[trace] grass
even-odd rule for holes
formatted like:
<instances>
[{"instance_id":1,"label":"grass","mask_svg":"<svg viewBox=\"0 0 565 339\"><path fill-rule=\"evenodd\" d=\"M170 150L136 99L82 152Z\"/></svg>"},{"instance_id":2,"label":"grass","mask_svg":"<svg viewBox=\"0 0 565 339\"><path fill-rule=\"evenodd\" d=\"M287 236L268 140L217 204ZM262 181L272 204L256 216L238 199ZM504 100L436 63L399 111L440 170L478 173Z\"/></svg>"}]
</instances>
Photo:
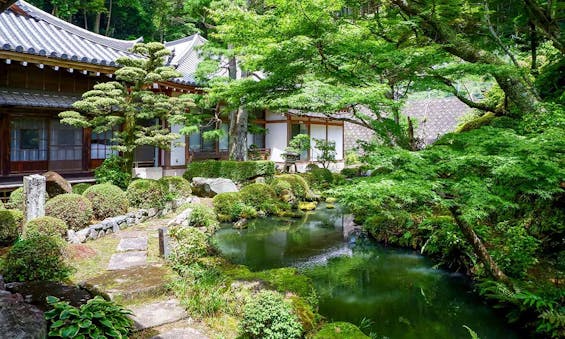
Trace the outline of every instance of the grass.
<instances>
[{"instance_id":1,"label":"grass","mask_svg":"<svg viewBox=\"0 0 565 339\"><path fill-rule=\"evenodd\" d=\"M115 252L117 246L120 240L117 236L113 234L84 244L96 251L96 255L88 258L74 260L71 264L76 268L76 272L71 276L71 281L78 283L97 276L102 272L105 272L110 258Z\"/></svg>"}]
</instances>

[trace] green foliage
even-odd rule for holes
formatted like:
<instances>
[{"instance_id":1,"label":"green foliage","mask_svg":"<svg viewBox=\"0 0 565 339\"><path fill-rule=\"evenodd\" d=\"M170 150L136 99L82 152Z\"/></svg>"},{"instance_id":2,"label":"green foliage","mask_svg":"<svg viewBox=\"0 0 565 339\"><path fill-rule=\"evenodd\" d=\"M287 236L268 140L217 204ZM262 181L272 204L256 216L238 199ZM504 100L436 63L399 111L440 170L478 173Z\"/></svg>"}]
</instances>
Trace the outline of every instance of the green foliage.
<instances>
[{"instance_id":1,"label":"green foliage","mask_svg":"<svg viewBox=\"0 0 565 339\"><path fill-rule=\"evenodd\" d=\"M9 201L8 202L7 207L13 209L17 209L23 211L24 209L24 196L23 187L20 187L10 193Z\"/></svg>"},{"instance_id":2,"label":"green foliage","mask_svg":"<svg viewBox=\"0 0 565 339\"><path fill-rule=\"evenodd\" d=\"M29 221L24 225L25 234L24 234L26 238L32 237L36 235L57 236L65 238L67 233L68 227L66 223L61 219L53 217L48 216L44 216Z\"/></svg>"},{"instance_id":3,"label":"green foliage","mask_svg":"<svg viewBox=\"0 0 565 339\"><path fill-rule=\"evenodd\" d=\"M223 178L227 178L238 182L252 179L261 176L268 178L272 177L275 173L275 164L270 161L225 161L207 160L205 161L192 162L188 165L186 172L182 175L185 179L190 180L194 177Z\"/></svg>"},{"instance_id":4,"label":"green foliage","mask_svg":"<svg viewBox=\"0 0 565 339\"><path fill-rule=\"evenodd\" d=\"M139 208L157 208L159 209L163 207L166 199L166 190L169 190L160 181L149 179L136 179L130 183L126 191L126 195L129 201L130 205Z\"/></svg>"},{"instance_id":5,"label":"green foliage","mask_svg":"<svg viewBox=\"0 0 565 339\"><path fill-rule=\"evenodd\" d=\"M169 234L174 243L172 247L170 255L168 258L173 268L182 275L184 274L184 270L194 263L200 258L209 253L210 249L208 241L208 237L205 233L194 227L173 226L169 230Z\"/></svg>"},{"instance_id":6,"label":"green foliage","mask_svg":"<svg viewBox=\"0 0 565 339\"><path fill-rule=\"evenodd\" d=\"M308 172L304 175L310 187L313 187L319 189L326 189L332 186L334 182L334 175L329 169L325 168L317 168Z\"/></svg>"},{"instance_id":7,"label":"green foliage","mask_svg":"<svg viewBox=\"0 0 565 339\"><path fill-rule=\"evenodd\" d=\"M27 238L17 241L7 254L3 266L3 273L5 281L62 281L68 278L72 271L72 267L66 263L65 242L59 237L36 234Z\"/></svg>"},{"instance_id":8,"label":"green foliage","mask_svg":"<svg viewBox=\"0 0 565 339\"><path fill-rule=\"evenodd\" d=\"M243 201L242 196L239 192L228 192L226 193L221 193L217 195L213 198L214 209L221 221L232 221L237 220L241 218L253 218L257 217L257 211L254 207L247 204Z\"/></svg>"},{"instance_id":9,"label":"green foliage","mask_svg":"<svg viewBox=\"0 0 565 339\"><path fill-rule=\"evenodd\" d=\"M277 196L280 197L286 194L291 194L295 198L300 201L308 200L312 198L312 194L310 190L309 186L305 179L298 175L294 174L283 174L275 177L271 185Z\"/></svg>"},{"instance_id":10,"label":"green foliage","mask_svg":"<svg viewBox=\"0 0 565 339\"><path fill-rule=\"evenodd\" d=\"M355 165L359 163L359 155L357 151L355 150L348 150L346 151L345 160L345 165L349 166L351 165Z\"/></svg>"},{"instance_id":11,"label":"green foliage","mask_svg":"<svg viewBox=\"0 0 565 339\"><path fill-rule=\"evenodd\" d=\"M284 148L286 153L291 153L300 154L303 152L308 151L311 147L310 136L306 134L296 134L288 143L288 147Z\"/></svg>"},{"instance_id":12,"label":"green foliage","mask_svg":"<svg viewBox=\"0 0 565 339\"><path fill-rule=\"evenodd\" d=\"M166 176L160 179L165 186L168 187L168 193L173 199L184 198L188 197L192 194L190 183L189 181L181 177L175 176Z\"/></svg>"},{"instance_id":13,"label":"green foliage","mask_svg":"<svg viewBox=\"0 0 565 339\"><path fill-rule=\"evenodd\" d=\"M49 200L45 206L45 215L48 216L59 218L65 222L70 229L79 230L88 225L93 216L93 207L91 202L86 198L77 194L61 194Z\"/></svg>"},{"instance_id":14,"label":"green foliage","mask_svg":"<svg viewBox=\"0 0 565 339\"><path fill-rule=\"evenodd\" d=\"M17 239L20 234L23 221L23 213L19 210L10 210L2 209L0 212L0 245L10 245Z\"/></svg>"},{"instance_id":15,"label":"green foliage","mask_svg":"<svg viewBox=\"0 0 565 339\"><path fill-rule=\"evenodd\" d=\"M45 313L45 317L49 324L49 337L72 338L127 338L133 328L133 321L128 317L133 313L121 306L116 304L112 301L108 301L99 296L93 298L79 308L73 306L65 301L60 301L57 297L49 296L46 301L53 308Z\"/></svg>"},{"instance_id":16,"label":"green foliage","mask_svg":"<svg viewBox=\"0 0 565 339\"><path fill-rule=\"evenodd\" d=\"M206 229L209 234L213 234L218 227L219 223L215 213L213 209L206 205L202 204L191 204L190 207L192 210L190 217L189 224L190 226L199 228L202 227L206 228Z\"/></svg>"},{"instance_id":17,"label":"green foliage","mask_svg":"<svg viewBox=\"0 0 565 339\"><path fill-rule=\"evenodd\" d=\"M314 139L315 145L315 149L319 151L317 155L317 159L323 166L323 167L327 169L331 163L335 163L337 154L336 149L336 142L334 141L322 139Z\"/></svg>"},{"instance_id":18,"label":"green foliage","mask_svg":"<svg viewBox=\"0 0 565 339\"><path fill-rule=\"evenodd\" d=\"M490 112L489 112L481 116L470 121L466 122L460 126L456 129L456 132L464 132L479 128L483 126L489 125L495 118L494 114Z\"/></svg>"},{"instance_id":19,"label":"green foliage","mask_svg":"<svg viewBox=\"0 0 565 339\"><path fill-rule=\"evenodd\" d=\"M91 202L93 207L94 217L100 220L110 217L126 214L129 206L129 202L125 192L117 186L107 183L103 184L99 184L91 186L83 192L83 196Z\"/></svg>"},{"instance_id":20,"label":"green foliage","mask_svg":"<svg viewBox=\"0 0 565 339\"><path fill-rule=\"evenodd\" d=\"M72 185L72 193L82 195L85 190L92 186L92 184L86 183L80 183ZM96 174L96 170L98 170L97 168L95 171Z\"/></svg>"},{"instance_id":21,"label":"green foliage","mask_svg":"<svg viewBox=\"0 0 565 339\"><path fill-rule=\"evenodd\" d=\"M345 176L347 178L352 178L357 177L361 175L360 171L360 167L353 167L351 168L344 168L341 170L341 174Z\"/></svg>"},{"instance_id":22,"label":"green foliage","mask_svg":"<svg viewBox=\"0 0 565 339\"><path fill-rule=\"evenodd\" d=\"M291 338L300 338L303 330L296 316L292 311L292 307L288 303L279 293L271 291L262 291L245 306L242 320L240 324L240 333L243 337L252 338L264 338L273 339L278 338L282 339Z\"/></svg>"},{"instance_id":23,"label":"green foliage","mask_svg":"<svg viewBox=\"0 0 565 339\"><path fill-rule=\"evenodd\" d=\"M116 155L112 155L103 161L102 165L95 169L95 176L97 184L109 183L117 186L123 189L126 189L131 181L132 178L131 171L128 170L126 164L125 159Z\"/></svg>"},{"instance_id":24,"label":"green foliage","mask_svg":"<svg viewBox=\"0 0 565 339\"><path fill-rule=\"evenodd\" d=\"M269 215L275 215L288 208L284 206L276 198L275 192L271 186L261 183L253 183L242 188L239 193L242 201L247 205L252 207Z\"/></svg>"},{"instance_id":25,"label":"green foliage","mask_svg":"<svg viewBox=\"0 0 565 339\"><path fill-rule=\"evenodd\" d=\"M336 339L340 338L347 339L365 339L369 337L364 334L358 327L350 323L346 322L333 322L324 325L316 334L313 339Z\"/></svg>"}]
</instances>

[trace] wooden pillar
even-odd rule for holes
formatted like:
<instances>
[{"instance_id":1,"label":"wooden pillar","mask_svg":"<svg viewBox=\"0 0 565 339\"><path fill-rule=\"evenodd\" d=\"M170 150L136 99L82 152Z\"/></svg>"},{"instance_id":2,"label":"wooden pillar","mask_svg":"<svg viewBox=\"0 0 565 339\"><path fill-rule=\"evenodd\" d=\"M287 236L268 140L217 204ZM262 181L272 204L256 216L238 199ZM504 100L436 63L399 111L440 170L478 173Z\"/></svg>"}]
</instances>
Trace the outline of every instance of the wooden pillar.
<instances>
[{"instance_id":1,"label":"wooden pillar","mask_svg":"<svg viewBox=\"0 0 565 339\"><path fill-rule=\"evenodd\" d=\"M91 149L92 133L92 129L90 128L87 128L83 129L83 139L82 152L83 156L82 161L82 169L86 171L90 170L91 158Z\"/></svg>"},{"instance_id":2,"label":"wooden pillar","mask_svg":"<svg viewBox=\"0 0 565 339\"><path fill-rule=\"evenodd\" d=\"M10 142L11 140L9 124L10 122L10 113L1 113L0 120L0 135L4 137L0 137L0 173L3 177L9 175L10 169Z\"/></svg>"}]
</instances>

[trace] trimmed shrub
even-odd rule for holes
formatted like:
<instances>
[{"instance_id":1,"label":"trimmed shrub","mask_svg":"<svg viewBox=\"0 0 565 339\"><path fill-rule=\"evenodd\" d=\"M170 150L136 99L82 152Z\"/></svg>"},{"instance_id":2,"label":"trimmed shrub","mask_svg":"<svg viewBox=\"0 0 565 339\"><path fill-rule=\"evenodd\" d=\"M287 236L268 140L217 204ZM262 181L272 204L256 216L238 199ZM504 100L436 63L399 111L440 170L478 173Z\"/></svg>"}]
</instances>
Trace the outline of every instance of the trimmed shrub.
<instances>
[{"instance_id":1,"label":"trimmed shrub","mask_svg":"<svg viewBox=\"0 0 565 339\"><path fill-rule=\"evenodd\" d=\"M193 204L189 206L193 209L192 210L190 217L189 225L196 228L205 227L208 233L212 233L218 228L219 224L218 220L215 213L213 209L205 205L201 204Z\"/></svg>"},{"instance_id":2,"label":"trimmed shrub","mask_svg":"<svg viewBox=\"0 0 565 339\"><path fill-rule=\"evenodd\" d=\"M241 218L252 218L257 217L257 211L251 206L245 204L239 192L229 192L225 193L221 193L217 195L213 198L214 209L217 214L220 221L233 221L237 220Z\"/></svg>"},{"instance_id":3,"label":"trimmed shrub","mask_svg":"<svg viewBox=\"0 0 565 339\"><path fill-rule=\"evenodd\" d=\"M72 267L66 263L65 243L61 238L37 234L26 239L22 239L15 243L6 256L2 273L6 281L58 281L62 281L68 278L72 271Z\"/></svg>"},{"instance_id":4,"label":"trimmed shrub","mask_svg":"<svg viewBox=\"0 0 565 339\"><path fill-rule=\"evenodd\" d=\"M320 330L314 337L314 339L367 339L371 338L366 335L356 326L350 323L346 322L332 322L334 323L329 323L323 326Z\"/></svg>"},{"instance_id":5,"label":"trimmed shrub","mask_svg":"<svg viewBox=\"0 0 565 339\"><path fill-rule=\"evenodd\" d=\"M244 187L240 190L240 194L241 198L244 203L257 209L265 211L268 204L272 204L276 196L275 192L272 187L262 183L254 183Z\"/></svg>"},{"instance_id":6,"label":"trimmed shrub","mask_svg":"<svg viewBox=\"0 0 565 339\"><path fill-rule=\"evenodd\" d=\"M61 219L49 216L42 217L31 220L25 224L24 228L25 232L25 237L28 238L38 234L41 235L66 237L68 227L66 223Z\"/></svg>"},{"instance_id":7,"label":"trimmed shrub","mask_svg":"<svg viewBox=\"0 0 565 339\"><path fill-rule=\"evenodd\" d=\"M23 213L19 210L8 210L2 209L0 212L0 245L10 245L17 239L21 232L21 228L23 220Z\"/></svg>"},{"instance_id":8,"label":"trimmed shrub","mask_svg":"<svg viewBox=\"0 0 565 339\"><path fill-rule=\"evenodd\" d=\"M129 202L125 192L117 186L108 183L102 184L94 185L85 190L82 195L92 203L93 210L95 218L102 220L106 218L124 214L128 212Z\"/></svg>"},{"instance_id":9,"label":"trimmed shrub","mask_svg":"<svg viewBox=\"0 0 565 339\"><path fill-rule=\"evenodd\" d=\"M227 161L208 160L204 161L193 162L188 165L186 171L183 175L184 178L190 181L193 177L224 178L228 178L237 182L248 180L259 176L270 177L275 176L275 164L271 161Z\"/></svg>"},{"instance_id":10,"label":"trimmed shrub","mask_svg":"<svg viewBox=\"0 0 565 339\"><path fill-rule=\"evenodd\" d=\"M164 187L168 189L166 192L174 199L188 197L192 194L190 182L182 177L176 176L167 176L160 179L164 186Z\"/></svg>"},{"instance_id":11,"label":"trimmed shrub","mask_svg":"<svg viewBox=\"0 0 565 339\"><path fill-rule=\"evenodd\" d=\"M8 203L8 208L21 210L22 212L24 209L24 196L23 187L20 187L15 190L11 192Z\"/></svg>"},{"instance_id":12,"label":"trimmed shrub","mask_svg":"<svg viewBox=\"0 0 565 339\"><path fill-rule=\"evenodd\" d=\"M169 229L169 234L174 243L171 249L171 252L168 258L171 262L171 266L180 274L183 274L184 270L188 269L191 264L195 263L198 259L207 255L210 251L210 247L208 241L208 236L197 228L193 227L174 226Z\"/></svg>"},{"instance_id":13,"label":"trimmed shrub","mask_svg":"<svg viewBox=\"0 0 565 339\"><path fill-rule=\"evenodd\" d=\"M139 208L162 208L165 202L165 188L160 181L149 179L136 179L127 188L126 194L131 206Z\"/></svg>"},{"instance_id":14,"label":"trimmed shrub","mask_svg":"<svg viewBox=\"0 0 565 339\"><path fill-rule=\"evenodd\" d=\"M341 170L341 174L347 178L352 178L360 176L360 169L359 167L355 167L353 168L344 168Z\"/></svg>"},{"instance_id":15,"label":"trimmed shrub","mask_svg":"<svg viewBox=\"0 0 565 339\"><path fill-rule=\"evenodd\" d=\"M45 318L49 323L49 337L76 338L127 338L133 328L133 322L129 316L133 313L112 301L108 301L98 295L79 308L70 305L67 301L60 301L57 297L50 296L46 298L52 309L45 313Z\"/></svg>"},{"instance_id":16,"label":"trimmed shrub","mask_svg":"<svg viewBox=\"0 0 565 339\"><path fill-rule=\"evenodd\" d=\"M263 290L256 295L245 307L242 320L240 324L240 333L242 337L253 338L286 339L295 338L300 338L303 331L302 327L296 316L292 311L292 307L289 303L285 301L282 295L273 291Z\"/></svg>"},{"instance_id":17,"label":"trimmed shrub","mask_svg":"<svg viewBox=\"0 0 565 339\"><path fill-rule=\"evenodd\" d=\"M284 192L290 185L290 192L294 197L300 201L306 200L311 198L311 192L307 182L301 176L294 174L285 174L274 177L276 178L273 181L272 186L277 196L281 196Z\"/></svg>"},{"instance_id":18,"label":"trimmed shrub","mask_svg":"<svg viewBox=\"0 0 565 339\"><path fill-rule=\"evenodd\" d=\"M328 169L324 168L315 168L305 174L305 176L310 186L315 187L319 189L326 189L332 186L334 177L332 172Z\"/></svg>"},{"instance_id":19,"label":"trimmed shrub","mask_svg":"<svg viewBox=\"0 0 565 339\"><path fill-rule=\"evenodd\" d=\"M317 164L313 163L309 163L306 167L306 171L309 172L313 170L320 169L320 168Z\"/></svg>"},{"instance_id":20,"label":"trimmed shrub","mask_svg":"<svg viewBox=\"0 0 565 339\"><path fill-rule=\"evenodd\" d=\"M85 190L92 186L92 184L86 183L77 183L79 184L72 185L72 193L82 195Z\"/></svg>"},{"instance_id":21,"label":"trimmed shrub","mask_svg":"<svg viewBox=\"0 0 565 339\"><path fill-rule=\"evenodd\" d=\"M112 155L104 160L101 166L95 169L95 176L97 184L106 183L110 183L119 187L126 190L132 179L131 170L128 171L124 170L125 166L125 160L117 155Z\"/></svg>"},{"instance_id":22,"label":"trimmed shrub","mask_svg":"<svg viewBox=\"0 0 565 339\"><path fill-rule=\"evenodd\" d=\"M93 216L93 210L92 203L86 198L77 194L61 194L49 200L45 206L45 212L46 216L50 216L62 219L70 229L79 230L88 225Z\"/></svg>"}]
</instances>

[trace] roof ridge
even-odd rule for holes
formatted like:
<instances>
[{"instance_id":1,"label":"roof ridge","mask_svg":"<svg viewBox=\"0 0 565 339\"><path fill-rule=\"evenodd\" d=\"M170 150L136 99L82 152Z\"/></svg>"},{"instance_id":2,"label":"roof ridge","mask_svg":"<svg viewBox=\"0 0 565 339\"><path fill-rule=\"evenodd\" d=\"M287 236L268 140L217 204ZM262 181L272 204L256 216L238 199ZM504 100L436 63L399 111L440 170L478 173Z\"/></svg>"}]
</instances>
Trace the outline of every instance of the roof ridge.
<instances>
[{"instance_id":1,"label":"roof ridge","mask_svg":"<svg viewBox=\"0 0 565 339\"><path fill-rule=\"evenodd\" d=\"M135 40L123 40L105 36L92 32L68 22L54 16L22 0L16 2L18 7L27 13L29 17L46 22L46 23L67 31L71 34L73 34L97 44L105 46L112 49L124 52L129 52L128 49L138 42L143 41L143 36Z\"/></svg>"}]
</instances>

